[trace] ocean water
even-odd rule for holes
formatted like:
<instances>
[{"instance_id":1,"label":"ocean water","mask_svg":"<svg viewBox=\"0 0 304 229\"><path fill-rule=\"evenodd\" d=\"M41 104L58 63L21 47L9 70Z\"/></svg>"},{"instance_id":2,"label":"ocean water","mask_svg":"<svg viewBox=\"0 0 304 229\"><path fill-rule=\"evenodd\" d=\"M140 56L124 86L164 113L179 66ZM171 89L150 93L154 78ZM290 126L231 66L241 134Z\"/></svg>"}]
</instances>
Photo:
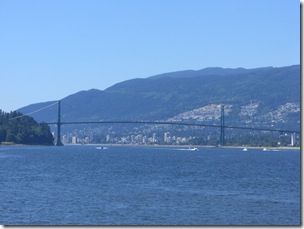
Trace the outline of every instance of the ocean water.
<instances>
[{"instance_id":1,"label":"ocean water","mask_svg":"<svg viewBox=\"0 0 304 229\"><path fill-rule=\"evenodd\" d=\"M12 147L0 146L0 179L1 183L0 196L0 225L7 225L300 225L300 150L264 151L257 149L250 149L245 153L242 149L212 148L199 148L199 151L190 151L175 147L110 146L106 149L98 149L94 146L75 146L53 147L29 146Z\"/></svg>"}]
</instances>

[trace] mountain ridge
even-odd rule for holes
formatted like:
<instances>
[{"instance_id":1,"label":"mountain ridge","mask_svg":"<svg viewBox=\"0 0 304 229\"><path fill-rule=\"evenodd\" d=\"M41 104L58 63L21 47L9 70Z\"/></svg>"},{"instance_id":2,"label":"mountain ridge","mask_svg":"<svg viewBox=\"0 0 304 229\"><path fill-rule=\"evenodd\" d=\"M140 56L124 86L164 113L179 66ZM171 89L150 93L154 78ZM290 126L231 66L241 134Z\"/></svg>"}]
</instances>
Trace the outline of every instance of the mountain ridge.
<instances>
[{"instance_id":1,"label":"mountain ridge","mask_svg":"<svg viewBox=\"0 0 304 229\"><path fill-rule=\"evenodd\" d=\"M183 113L191 111L212 104L221 104L233 106L234 112L230 113L237 117L227 118L227 122L236 122L242 120L236 115L242 110L242 106L247 106L252 101L259 101L259 105L256 112L259 117L263 117L267 114L289 103L300 104L300 65L293 65L279 68L267 67L252 69L239 68L235 69L213 68L207 68L196 71L189 70L167 73L162 74L145 78L137 78L124 81L116 84L104 90L92 89L85 91L80 91L62 99L62 121L88 121L111 120L166 120ZM50 107L44 111L31 115L39 121L52 122L57 120L57 107ZM28 105L17 110L23 113L27 113L51 104L51 101L42 103ZM256 125L271 125L271 121L268 122L266 117L265 120L256 119ZM300 118L296 115L286 123L295 123Z\"/></svg>"},{"instance_id":2,"label":"mountain ridge","mask_svg":"<svg viewBox=\"0 0 304 229\"><path fill-rule=\"evenodd\" d=\"M275 67L268 66L270 67L264 67L249 69L238 67L240 68L231 68L213 67L209 67L198 70L187 70L171 72L156 75L148 77L148 78L155 79L165 77L171 77L173 76L175 78L192 77L208 75L224 75L241 74L258 71L273 69Z\"/></svg>"}]
</instances>

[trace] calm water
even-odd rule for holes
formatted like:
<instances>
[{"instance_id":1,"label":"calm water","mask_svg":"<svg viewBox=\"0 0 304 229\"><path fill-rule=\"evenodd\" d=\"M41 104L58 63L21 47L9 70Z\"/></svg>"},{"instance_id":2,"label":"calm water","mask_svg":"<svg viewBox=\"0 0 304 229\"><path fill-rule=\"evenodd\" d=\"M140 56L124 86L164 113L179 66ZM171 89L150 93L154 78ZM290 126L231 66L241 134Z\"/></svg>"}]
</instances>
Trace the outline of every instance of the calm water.
<instances>
[{"instance_id":1,"label":"calm water","mask_svg":"<svg viewBox=\"0 0 304 229\"><path fill-rule=\"evenodd\" d=\"M249 149L247 153L239 149L199 148L199 151L187 151L172 147L123 147L115 146L99 150L92 146L36 147L9 147L1 146L0 151L0 179L1 183L0 196L0 224L9 225L169 225L300 225L300 150L264 151L258 149Z\"/></svg>"}]
</instances>

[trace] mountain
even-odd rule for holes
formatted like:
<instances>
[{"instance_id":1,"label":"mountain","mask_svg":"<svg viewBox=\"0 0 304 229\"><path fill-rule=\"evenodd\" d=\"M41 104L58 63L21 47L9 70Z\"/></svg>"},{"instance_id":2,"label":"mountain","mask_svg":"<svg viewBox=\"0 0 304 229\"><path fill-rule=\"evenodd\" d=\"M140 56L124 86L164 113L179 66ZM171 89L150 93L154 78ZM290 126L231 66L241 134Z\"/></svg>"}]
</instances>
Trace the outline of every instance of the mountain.
<instances>
[{"instance_id":1,"label":"mountain","mask_svg":"<svg viewBox=\"0 0 304 229\"><path fill-rule=\"evenodd\" d=\"M62 121L88 121L111 120L191 120L195 119L206 122L218 123L219 118L218 114L220 105L225 105L226 125L232 124L256 126L270 126L299 129L300 113L300 65L294 65L280 68L269 67L250 69L238 68L234 69L214 68L207 68L196 71L189 70L162 74L145 78L131 79L114 85L103 91L95 89L79 92L62 99L61 105ZM53 122L57 121L57 106L52 106L32 115L37 121ZM54 101L29 105L18 110L18 111L26 114L35 110L51 105Z\"/></svg>"},{"instance_id":2,"label":"mountain","mask_svg":"<svg viewBox=\"0 0 304 229\"><path fill-rule=\"evenodd\" d=\"M167 77L176 78L181 78L188 77L186 78L192 77L210 75L228 75L239 74L243 74L247 73L248 74L257 71L262 72L260 71L272 69L274 67L268 67L251 69L239 68L231 69L233 68L208 67L210 68L205 68L197 71L191 70L178 71L176 72L165 73L149 77L154 79Z\"/></svg>"}]
</instances>

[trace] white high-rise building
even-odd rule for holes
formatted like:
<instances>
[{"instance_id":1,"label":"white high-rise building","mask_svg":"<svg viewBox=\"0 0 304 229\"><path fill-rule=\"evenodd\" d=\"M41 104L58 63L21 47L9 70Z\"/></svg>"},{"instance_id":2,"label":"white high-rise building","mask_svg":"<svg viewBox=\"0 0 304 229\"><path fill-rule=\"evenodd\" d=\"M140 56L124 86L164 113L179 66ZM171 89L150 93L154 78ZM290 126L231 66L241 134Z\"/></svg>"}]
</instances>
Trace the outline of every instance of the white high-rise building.
<instances>
[{"instance_id":1,"label":"white high-rise building","mask_svg":"<svg viewBox=\"0 0 304 229\"><path fill-rule=\"evenodd\" d=\"M74 136L72 138L72 144L76 144L77 142L77 138L78 137Z\"/></svg>"},{"instance_id":2,"label":"white high-rise building","mask_svg":"<svg viewBox=\"0 0 304 229\"><path fill-rule=\"evenodd\" d=\"M170 133L169 132L165 132L164 135L164 142L168 142L170 137Z\"/></svg>"},{"instance_id":3,"label":"white high-rise building","mask_svg":"<svg viewBox=\"0 0 304 229\"><path fill-rule=\"evenodd\" d=\"M152 142L156 142L156 133L153 133L152 140Z\"/></svg>"},{"instance_id":4,"label":"white high-rise building","mask_svg":"<svg viewBox=\"0 0 304 229\"><path fill-rule=\"evenodd\" d=\"M291 136L291 146L295 146L296 140L296 138L295 133L292 133Z\"/></svg>"}]
</instances>

